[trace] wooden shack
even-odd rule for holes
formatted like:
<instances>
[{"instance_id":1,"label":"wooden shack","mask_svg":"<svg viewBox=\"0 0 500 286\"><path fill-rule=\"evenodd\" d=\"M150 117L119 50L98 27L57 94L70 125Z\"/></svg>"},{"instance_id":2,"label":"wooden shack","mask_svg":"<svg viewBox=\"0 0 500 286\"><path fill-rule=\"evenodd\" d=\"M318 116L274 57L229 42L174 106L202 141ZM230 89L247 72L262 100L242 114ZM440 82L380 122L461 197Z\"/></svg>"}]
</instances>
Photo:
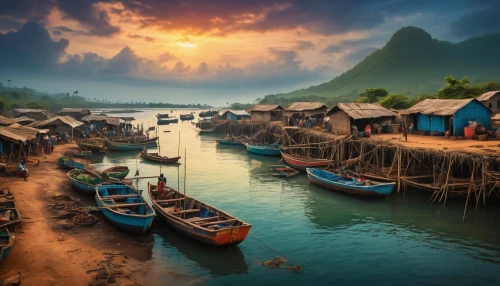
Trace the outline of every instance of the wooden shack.
<instances>
[{"instance_id":1,"label":"wooden shack","mask_svg":"<svg viewBox=\"0 0 500 286\"><path fill-rule=\"evenodd\" d=\"M249 119L253 122L262 122L281 121L283 117L283 109L281 106L277 105L267 105L259 104L246 111L251 114L251 119Z\"/></svg>"},{"instance_id":2,"label":"wooden shack","mask_svg":"<svg viewBox=\"0 0 500 286\"><path fill-rule=\"evenodd\" d=\"M26 116L26 117L41 121L42 120L46 120L50 118L54 114L49 113L47 110L39 109L14 109L15 115L15 117L19 117Z\"/></svg>"},{"instance_id":3,"label":"wooden shack","mask_svg":"<svg viewBox=\"0 0 500 286\"><path fill-rule=\"evenodd\" d=\"M326 105L320 102L294 102L285 109L285 116L288 118L305 118L313 116L316 117L321 118L324 116L328 109Z\"/></svg>"},{"instance_id":4,"label":"wooden shack","mask_svg":"<svg viewBox=\"0 0 500 286\"><path fill-rule=\"evenodd\" d=\"M66 132L73 138L74 129L80 126L84 125L84 123L76 120L71 117L67 116L57 116L46 120L34 122L28 125L29 127L49 129L52 134L57 134L61 135ZM78 134L80 133L75 133Z\"/></svg>"},{"instance_id":5,"label":"wooden shack","mask_svg":"<svg viewBox=\"0 0 500 286\"><path fill-rule=\"evenodd\" d=\"M481 94L479 97L475 98L484 105L484 106L489 108L494 114L499 113L500 113L500 90L496 90L498 91L492 91Z\"/></svg>"},{"instance_id":6,"label":"wooden shack","mask_svg":"<svg viewBox=\"0 0 500 286\"><path fill-rule=\"evenodd\" d=\"M234 120L232 121L239 120L246 120L250 119L250 115L247 111L243 110L224 110L219 113L218 118L221 120Z\"/></svg>"},{"instance_id":7,"label":"wooden shack","mask_svg":"<svg viewBox=\"0 0 500 286\"><path fill-rule=\"evenodd\" d=\"M69 116L77 120L81 120L84 116L90 115L92 113L88 110L90 109L80 108L64 108L56 114L63 116Z\"/></svg>"},{"instance_id":8,"label":"wooden shack","mask_svg":"<svg viewBox=\"0 0 500 286\"><path fill-rule=\"evenodd\" d=\"M356 126L358 130L363 131L367 125L373 126L375 124L392 123L398 114L378 104L364 103L339 103L329 110L325 115L330 117L330 121L332 126L332 133L338 135L352 135L352 126Z\"/></svg>"}]
</instances>

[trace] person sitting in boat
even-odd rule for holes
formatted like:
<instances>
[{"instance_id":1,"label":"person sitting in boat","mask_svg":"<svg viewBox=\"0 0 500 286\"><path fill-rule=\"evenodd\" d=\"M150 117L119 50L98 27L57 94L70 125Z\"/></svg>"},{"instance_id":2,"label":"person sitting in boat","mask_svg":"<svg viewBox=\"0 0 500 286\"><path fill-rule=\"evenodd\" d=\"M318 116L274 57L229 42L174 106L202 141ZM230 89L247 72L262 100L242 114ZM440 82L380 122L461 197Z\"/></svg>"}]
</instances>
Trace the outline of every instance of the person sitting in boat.
<instances>
[{"instance_id":1,"label":"person sitting in boat","mask_svg":"<svg viewBox=\"0 0 500 286\"><path fill-rule=\"evenodd\" d=\"M157 200L162 200L164 195L165 182L161 179L161 177L160 175L158 183L157 194L156 193Z\"/></svg>"}]
</instances>

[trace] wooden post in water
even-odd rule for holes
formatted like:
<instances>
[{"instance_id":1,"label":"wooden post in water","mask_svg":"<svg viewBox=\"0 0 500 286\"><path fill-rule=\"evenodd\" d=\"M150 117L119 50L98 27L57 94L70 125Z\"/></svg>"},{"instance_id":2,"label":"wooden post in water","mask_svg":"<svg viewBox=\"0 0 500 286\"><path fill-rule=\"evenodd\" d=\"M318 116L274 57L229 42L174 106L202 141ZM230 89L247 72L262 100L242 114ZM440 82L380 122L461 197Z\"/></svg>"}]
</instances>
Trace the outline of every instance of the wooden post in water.
<instances>
[{"instance_id":1,"label":"wooden post in water","mask_svg":"<svg viewBox=\"0 0 500 286\"><path fill-rule=\"evenodd\" d=\"M186 179L187 175L186 170L187 170L187 166L186 147L185 149L185 154L184 159L185 157L184 170L184 211L186 208L186 202L187 204L186 195ZM185 219L186 212L183 213Z\"/></svg>"},{"instance_id":2,"label":"wooden post in water","mask_svg":"<svg viewBox=\"0 0 500 286\"><path fill-rule=\"evenodd\" d=\"M401 147L399 147L398 150L398 184L397 189L398 193L400 193L401 181Z\"/></svg>"}]
</instances>

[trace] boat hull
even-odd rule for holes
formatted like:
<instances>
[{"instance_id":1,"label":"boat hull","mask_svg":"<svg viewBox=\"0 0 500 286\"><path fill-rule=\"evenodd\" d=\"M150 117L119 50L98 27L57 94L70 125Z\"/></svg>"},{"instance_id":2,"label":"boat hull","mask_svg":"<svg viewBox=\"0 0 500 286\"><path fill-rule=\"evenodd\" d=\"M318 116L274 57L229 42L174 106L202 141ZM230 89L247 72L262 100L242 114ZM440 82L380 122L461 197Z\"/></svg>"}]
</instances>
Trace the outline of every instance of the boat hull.
<instances>
[{"instance_id":1,"label":"boat hull","mask_svg":"<svg viewBox=\"0 0 500 286\"><path fill-rule=\"evenodd\" d=\"M129 216L127 215L120 215L105 208L105 204L96 197L96 202L98 206L102 208L101 212L105 217L108 221L118 228L125 231L138 234L142 234L148 231L152 223L154 216L146 217L147 218Z\"/></svg>"},{"instance_id":2,"label":"boat hull","mask_svg":"<svg viewBox=\"0 0 500 286\"><path fill-rule=\"evenodd\" d=\"M329 165L329 161L325 160L317 161L310 161L300 160L302 159L295 156L291 156L282 152L281 152L283 160L287 163L286 164L290 166L295 169L305 172L307 168L321 168L326 167Z\"/></svg>"},{"instance_id":3,"label":"boat hull","mask_svg":"<svg viewBox=\"0 0 500 286\"><path fill-rule=\"evenodd\" d=\"M171 164L177 163L181 158L182 157L163 158L165 157L155 156L145 153L141 152L140 156L145 159L151 161L160 163Z\"/></svg>"},{"instance_id":4,"label":"boat hull","mask_svg":"<svg viewBox=\"0 0 500 286\"><path fill-rule=\"evenodd\" d=\"M320 169L308 168L307 170L307 174L310 182L328 189L345 193L352 195L367 197L385 197L391 194L395 184L391 183L377 185L367 186L356 186L348 185L336 182L323 178L314 172ZM320 170L320 171L328 173L328 172Z\"/></svg>"},{"instance_id":5,"label":"boat hull","mask_svg":"<svg viewBox=\"0 0 500 286\"><path fill-rule=\"evenodd\" d=\"M83 183L69 176L68 176L70 180L72 186L81 193L85 195L91 195L95 193L95 189L96 185L86 184Z\"/></svg>"},{"instance_id":6,"label":"boat hull","mask_svg":"<svg viewBox=\"0 0 500 286\"><path fill-rule=\"evenodd\" d=\"M239 141L233 140L220 139L216 140L217 143L223 145L233 145L244 146L244 143L243 143Z\"/></svg>"},{"instance_id":7,"label":"boat hull","mask_svg":"<svg viewBox=\"0 0 500 286\"><path fill-rule=\"evenodd\" d=\"M123 172L108 172L107 175L111 178L122 180L123 179L129 174L130 170L129 169Z\"/></svg>"},{"instance_id":8,"label":"boat hull","mask_svg":"<svg viewBox=\"0 0 500 286\"><path fill-rule=\"evenodd\" d=\"M76 142L77 144L81 149L94 151L99 152L105 151L107 149L106 146L100 146L88 143L82 142L81 142L77 140Z\"/></svg>"},{"instance_id":9,"label":"boat hull","mask_svg":"<svg viewBox=\"0 0 500 286\"><path fill-rule=\"evenodd\" d=\"M281 155L280 148L275 148L264 146L260 146L248 144L246 144L246 145L248 152L260 155L271 156L279 156Z\"/></svg>"},{"instance_id":10,"label":"boat hull","mask_svg":"<svg viewBox=\"0 0 500 286\"><path fill-rule=\"evenodd\" d=\"M157 121L157 125L167 125L173 123L171 124L175 123L178 123L178 119L176 118L172 119L168 119L166 118L164 119L158 119Z\"/></svg>"},{"instance_id":11,"label":"boat hull","mask_svg":"<svg viewBox=\"0 0 500 286\"><path fill-rule=\"evenodd\" d=\"M144 148L145 144L132 144L115 142L108 139L105 140L108 150L115 151L136 151L141 150Z\"/></svg>"}]
</instances>

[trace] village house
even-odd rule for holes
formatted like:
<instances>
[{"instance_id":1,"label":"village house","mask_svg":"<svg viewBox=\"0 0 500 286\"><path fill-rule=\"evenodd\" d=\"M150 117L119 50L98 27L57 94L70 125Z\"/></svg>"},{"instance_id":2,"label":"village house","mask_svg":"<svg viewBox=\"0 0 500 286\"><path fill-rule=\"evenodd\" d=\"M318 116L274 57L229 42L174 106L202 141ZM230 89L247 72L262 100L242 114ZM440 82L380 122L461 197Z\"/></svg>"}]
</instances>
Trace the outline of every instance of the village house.
<instances>
[{"instance_id":1,"label":"village house","mask_svg":"<svg viewBox=\"0 0 500 286\"><path fill-rule=\"evenodd\" d=\"M90 115L92 113L88 110L90 109L80 108L64 108L59 112L57 112L58 115L67 116L69 116L77 120L81 120L84 116Z\"/></svg>"},{"instance_id":2,"label":"village house","mask_svg":"<svg viewBox=\"0 0 500 286\"><path fill-rule=\"evenodd\" d=\"M487 131L490 127L491 115L491 110L476 99L427 99L407 109L400 112L400 114L407 117L404 121L414 123L414 130L420 131L420 133L429 134L443 134L448 130L450 136L464 136L464 127L468 127L470 122L474 122L483 124Z\"/></svg>"},{"instance_id":3,"label":"village house","mask_svg":"<svg viewBox=\"0 0 500 286\"><path fill-rule=\"evenodd\" d=\"M283 109L281 106L277 105L267 105L259 104L246 111L251 114L251 121L254 122L262 122L281 121L283 117Z\"/></svg>"},{"instance_id":4,"label":"village house","mask_svg":"<svg viewBox=\"0 0 500 286\"><path fill-rule=\"evenodd\" d=\"M226 110L219 113L218 118L221 120L246 120L250 119L250 115L247 111L243 110Z\"/></svg>"},{"instance_id":5,"label":"village house","mask_svg":"<svg viewBox=\"0 0 500 286\"><path fill-rule=\"evenodd\" d=\"M46 110L40 109L14 109L14 117L21 117L23 116L37 120L45 120L50 118L54 116Z\"/></svg>"},{"instance_id":6,"label":"village house","mask_svg":"<svg viewBox=\"0 0 500 286\"><path fill-rule=\"evenodd\" d=\"M493 113L500 113L500 90L496 91L492 91L481 94L480 96L476 98L479 101L485 106L489 108Z\"/></svg>"},{"instance_id":7,"label":"village house","mask_svg":"<svg viewBox=\"0 0 500 286\"><path fill-rule=\"evenodd\" d=\"M330 122L333 134L338 135L352 135L353 126L356 126L357 130L363 131L368 124L373 128L372 132L376 132L379 125L381 129L384 125L387 126L387 133L398 132L397 124L392 124L396 118L397 114L390 110L378 104L364 103L339 103L329 110L325 115L330 117Z\"/></svg>"},{"instance_id":8,"label":"village house","mask_svg":"<svg viewBox=\"0 0 500 286\"><path fill-rule=\"evenodd\" d=\"M46 120L34 122L28 125L29 127L49 129L52 135L57 134L61 135L66 132L73 138L74 133L74 129L80 126L84 125L84 123L76 120L71 117L67 116L57 116ZM78 134L80 133L75 133Z\"/></svg>"},{"instance_id":9,"label":"village house","mask_svg":"<svg viewBox=\"0 0 500 286\"><path fill-rule=\"evenodd\" d=\"M294 102L285 109L285 115L287 122L291 117L294 121L295 124L298 120L306 118L314 117L320 121L324 116L327 111L327 106L320 102Z\"/></svg>"}]
</instances>

